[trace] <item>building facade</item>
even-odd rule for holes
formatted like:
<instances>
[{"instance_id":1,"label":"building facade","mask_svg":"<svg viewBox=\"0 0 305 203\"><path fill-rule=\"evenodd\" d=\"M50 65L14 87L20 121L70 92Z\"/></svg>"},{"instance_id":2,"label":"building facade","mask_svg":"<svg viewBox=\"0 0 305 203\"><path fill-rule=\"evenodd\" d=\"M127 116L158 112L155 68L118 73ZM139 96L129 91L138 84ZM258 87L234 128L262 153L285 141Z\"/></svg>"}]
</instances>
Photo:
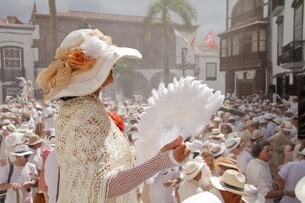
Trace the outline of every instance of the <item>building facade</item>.
<instances>
[{"instance_id":1,"label":"building facade","mask_svg":"<svg viewBox=\"0 0 305 203\"><path fill-rule=\"evenodd\" d=\"M219 34L220 40L220 71L225 71L225 92L235 96L241 97L257 93L261 94L266 93L269 81L268 79L272 73L271 72L271 67L269 53L270 48L269 45L270 36L269 21L270 16L268 0L255 0L251 1L247 0L234 1L234 5L228 5L229 1L227 1L227 19L227 27L225 31Z\"/></svg>"},{"instance_id":2,"label":"building facade","mask_svg":"<svg viewBox=\"0 0 305 203\"><path fill-rule=\"evenodd\" d=\"M304 73L305 41L305 25L304 4L304 0L272 0L272 18L271 22L272 32L272 48L271 52L273 68L272 67L273 74L271 88L274 95L272 96L278 95L282 98L289 99L290 96L298 95L298 89L302 89L305 83L298 83L297 78L299 74Z\"/></svg>"},{"instance_id":3,"label":"building facade","mask_svg":"<svg viewBox=\"0 0 305 203\"><path fill-rule=\"evenodd\" d=\"M15 78L21 76L28 79L33 80L35 79L34 71L33 70L34 64L37 59L37 50L32 48L33 39L38 37L34 25L26 24L21 23L16 17L9 17L6 19L1 19L0 26L0 92L0 103L4 102L7 96L15 96L21 91L16 82L18 80Z\"/></svg>"}]
</instances>

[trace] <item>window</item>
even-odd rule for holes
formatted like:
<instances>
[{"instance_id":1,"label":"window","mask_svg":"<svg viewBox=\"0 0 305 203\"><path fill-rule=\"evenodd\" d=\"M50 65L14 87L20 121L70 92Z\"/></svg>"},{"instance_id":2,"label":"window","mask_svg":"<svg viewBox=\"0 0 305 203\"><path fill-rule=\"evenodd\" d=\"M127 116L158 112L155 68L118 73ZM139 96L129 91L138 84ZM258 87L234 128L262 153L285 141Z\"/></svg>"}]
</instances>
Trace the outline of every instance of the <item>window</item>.
<instances>
[{"instance_id":1,"label":"window","mask_svg":"<svg viewBox=\"0 0 305 203\"><path fill-rule=\"evenodd\" d=\"M245 53L250 53L257 52L258 50L258 38L257 33L256 31L253 31L245 33L244 38L244 49Z\"/></svg>"},{"instance_id":2,"label":"window","mask_svg":"<svg viewBox=\"0 0 305 203\"><path fill-rule=\"evenodd\" d=\"M278 58L282 56L283 39L283 18L282 16L278 18L277 21L278 28L277 29L277 36L278 34L277 41L277 54ZM277 64L280 64L280 62L278 59Z\"/></svg>"},{"instance_id":3,"label":"window","mask_svg":"<svg viewBox=\"0 0 305 203\"><path fill-rule=\"evenodd\" d=\"M266 31L263 29L261 29L260 32L260 36L259 47L259 51L266 51Z\"/></svg>"},{"instance_id":4,"label":"window","mask_svg":"<svg viewBox=\"0 0 305 203\"><path fill-rule=\"evenodd\" d=\"M22 53L22 52L21 48L15 47L4 47L2 51L3 53L4 69L21 69L21 63L22 57L21 59Z\"/></svg>"},{"instance_id":5,"label":"window","mask_svg":"<svg viewBox=\"0 0 305 203\"><path fill-rule=\"evenodd\" d=\"M226 43L226 39L223 39L221 42L222 49L221 52L221 57L226 57L227 56L226 51L227 47Z\"/></svg>"},{"instance_id":6,"label":"window","mask_svg":"<svg viewBox=\"0 0 305 203\"><path fill-rule=\"evenodd\" d=\"M258 50L258 39L257 32L255 31L253 32L252 33L252 52L257 52Z\"/></svg>"},{"instance_id":7,"label":"window","mask_svg":"<svg viewBox=\"0 0 305 203\"><path fill-rule=\"evenodd\" d=\"M0 56L2 60L1 76L1 80L4 81L15 81L17 76L19 76L23 75L24 71L23 62L23 49L20 47L8 46L4 46L6 47L0 47Z\"/></svg>"},{"instance_id":8,"label":"window","mask_svg":"<svg viewBox=\"0 0 305 203\"><path fill-rule=\"evenodd\" d=\"M215 81L216 79L216 74L217 64L215 63L207 62L206 65L206 81Z\"/></svg>"},{"instance_id":9,"label":"window","mask_svg":"<svg viewBox=\"0 0 305 203\"><path fill-rule=\"evenodd\" d=\"M235 56L240 54L240 35L237 35L233 37L233 45L232 49L233 49L232 55Z\"/></svg>"},{"instance_id":10,"label":"window","mask_svg":"<svg viewBox=\"0 0 305 203\"><path fill-rule=\"evenodd\" d=\"M297 3L296 7L295 5L294 16L294 41L302 40L303 20L303 1L298 1L301 3Z\"/></svg>"},{"instance_id":11,"label":"window","mask_svg":"<svg viewBox=\"0 0 305 203\"><path fill-rule=\"evenodd\" d=\"M232 45L231 38L228 38L227 41L227 56L231 56L232 54L231 53L232 49Z\"/></svg>"}]
</instances>

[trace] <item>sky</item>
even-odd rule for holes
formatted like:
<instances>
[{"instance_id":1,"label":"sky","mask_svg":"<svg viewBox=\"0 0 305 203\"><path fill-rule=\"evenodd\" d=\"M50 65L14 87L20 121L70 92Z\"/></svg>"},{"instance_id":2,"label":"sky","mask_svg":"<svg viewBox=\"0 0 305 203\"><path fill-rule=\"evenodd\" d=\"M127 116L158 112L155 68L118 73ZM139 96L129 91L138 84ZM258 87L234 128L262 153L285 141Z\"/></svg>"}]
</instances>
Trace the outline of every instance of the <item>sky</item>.
<instances>
[{"instance_id":1,"label":"sky","mask_svg":"<svg viewBox=\"0 0 305 203\"><path fill-rule=\"evenodd\" d=\"M79 10L84 11L99 12L103 13L116 14L140 16L146 16L147 8L153 0L56 0L57 11ZM197 10L198 13L197 20L192 23L200 26L197 35L197 41L201 41L211 30L217 35L225 30L225 22L226 0L188 0ZM29 22L33 6L34 1L36 2L38 13L48 13L48 0L4 0L0 0L0 18L6 18L6 16L15 16L25 23ZM220 39L216 36L214 36L217 42ZM180 23L179 19L174 19L174 21Z\"/></svg>"}]
</instances>

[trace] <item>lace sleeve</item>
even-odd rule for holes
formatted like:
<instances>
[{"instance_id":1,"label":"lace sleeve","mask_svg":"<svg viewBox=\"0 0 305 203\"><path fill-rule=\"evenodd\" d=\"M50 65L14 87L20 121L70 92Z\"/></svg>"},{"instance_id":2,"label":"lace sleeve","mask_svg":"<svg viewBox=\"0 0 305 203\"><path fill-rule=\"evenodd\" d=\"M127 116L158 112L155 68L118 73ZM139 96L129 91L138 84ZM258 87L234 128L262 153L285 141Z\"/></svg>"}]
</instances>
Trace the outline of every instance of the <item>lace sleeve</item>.
<instances>
[{"instance_id":1,"label":"lace sleeve","mask_svg":"<svg viewBox=\"0 0 305 203\"><path fill-rule=\"evenodd\" d=\"M168 152L163 153L159 152L157 155L148 161L140 165L133 168L127 170L121 171L115 174L111 174L108 180L109 180L107 185L108 187L108 196L106 197L110 198L123 194L130 191L138 185L159 171L167 168L171 168L176 166L176 164L172 162Z\"/></svg>"}]
</instances>

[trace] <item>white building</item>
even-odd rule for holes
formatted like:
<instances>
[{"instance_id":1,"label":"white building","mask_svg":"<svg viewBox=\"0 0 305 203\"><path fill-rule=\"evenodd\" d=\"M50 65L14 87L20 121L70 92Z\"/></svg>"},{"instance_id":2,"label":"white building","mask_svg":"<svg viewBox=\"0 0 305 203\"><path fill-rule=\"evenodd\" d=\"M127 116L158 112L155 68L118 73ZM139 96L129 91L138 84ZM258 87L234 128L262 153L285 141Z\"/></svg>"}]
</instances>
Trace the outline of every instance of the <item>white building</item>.
<instances>
[{"instance_id":1,"label":"white building","mask_svg":"<svg viewBox=\"0 0 305 203\"><path fill-rule=\"evenodd\" d=\"M35 81L34 72L34 61L37 61L37 50L33 49L32 48L33 39L37 37L36 34L34 25L27 24L23 24L15 17L9 17L6 19L1 19L0 22L0 71L1 75L0 80L0 104L5 100L6 96L16 96L20 90L16 83L16 77L21 76L28 80Z\"/></svg>"},{"instance_id":2,"label":"white building","mask_svg":"<svg viewBox=\"0 0 305 203\"><path fill-rule=\"evenodd\" d=\"M297 95L297 90L301 88L301 85L305 85L297 82L297 77L299 73L304 73L305 43L305 25L304 4L304 0L272 0L271 37L271 47L272 69L273 75L271 88L274 93L273 98L277 94L287 99L293 95Z\"/></svg>"}]
</instances>

